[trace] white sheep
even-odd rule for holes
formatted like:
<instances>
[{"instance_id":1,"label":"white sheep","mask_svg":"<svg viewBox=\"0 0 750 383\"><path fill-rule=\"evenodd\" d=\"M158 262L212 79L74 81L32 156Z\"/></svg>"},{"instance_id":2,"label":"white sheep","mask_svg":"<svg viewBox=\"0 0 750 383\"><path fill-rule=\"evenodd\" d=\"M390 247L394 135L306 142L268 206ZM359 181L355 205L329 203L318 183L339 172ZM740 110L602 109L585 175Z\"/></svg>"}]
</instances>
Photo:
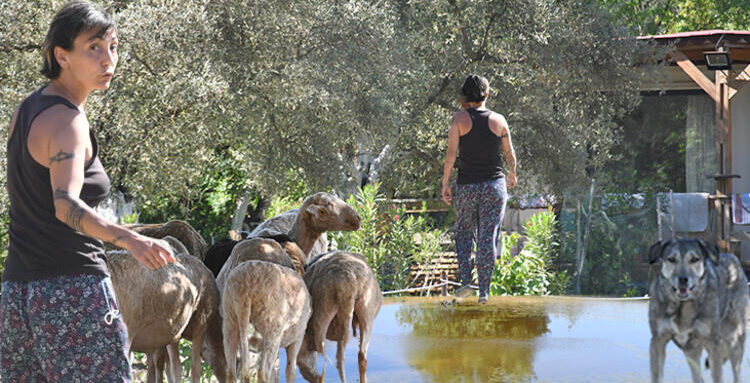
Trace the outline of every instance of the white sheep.
<instances>
[{"instance_id":1,"label":"white sheep","mask_svg":"<svg viewBox=\"0 0 750 383\"><path fill-rule=\"evenodd\" d=\"M310 382L322 382L325 370L319 375L316 369L317 353L324 353L324 338L337 342L337 367L341 381L345 383L344 351L349 338L348 326L351 322L354 337L358 327L360 334L358 360L360 383L366 383L367 351L374 321L382 304L382 294L375 276L364 257L358 254L339 251L335 251L320 256L309 263L304 278L307 287L312 297L313 312L309 322L305 341L298 357L298 364L303 377Z\"/></svg>"}]
</instances>

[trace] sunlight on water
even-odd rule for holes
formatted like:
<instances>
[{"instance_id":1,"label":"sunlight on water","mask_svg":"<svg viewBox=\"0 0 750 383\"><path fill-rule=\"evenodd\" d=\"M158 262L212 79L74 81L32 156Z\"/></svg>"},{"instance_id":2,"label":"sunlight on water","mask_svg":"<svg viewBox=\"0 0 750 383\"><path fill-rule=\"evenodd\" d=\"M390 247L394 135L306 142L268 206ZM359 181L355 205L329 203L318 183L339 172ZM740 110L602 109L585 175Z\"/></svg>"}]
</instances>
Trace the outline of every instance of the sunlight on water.
<instances>
[{"instance_id":1,"label":"sunlight on water","mask_svg":"<svg viewBox=\"0 0 750 383\"><path fill-rule=\"evenodd\" d=\"M647 315L648 301L552 297L496 297L486 306L476 305L475 298L451 306L446 298L403 298L386 300L376 320L368 353L368 382L645 382L650 380L648 351L650 336ZM671 344L667 348L665 382L691 382L689 371L681 351ZM348 381L359 382L357 363L358 339L352 339L346 349L346 373ZM327 365L326 382L339 382L333 360ZM750 381L750 363L747 358L750 353L746 344L746 361L743 366L741 381ZM326 343L326 355L335 360L335 343ZM724 367L724 380L730 381L731 373L728 362ZM704 379L710 379L708 371L704 370ZM285 362L282 351L282 367ZM298 381L305 381L298 375Z\"/></svg>"}]
</instances>

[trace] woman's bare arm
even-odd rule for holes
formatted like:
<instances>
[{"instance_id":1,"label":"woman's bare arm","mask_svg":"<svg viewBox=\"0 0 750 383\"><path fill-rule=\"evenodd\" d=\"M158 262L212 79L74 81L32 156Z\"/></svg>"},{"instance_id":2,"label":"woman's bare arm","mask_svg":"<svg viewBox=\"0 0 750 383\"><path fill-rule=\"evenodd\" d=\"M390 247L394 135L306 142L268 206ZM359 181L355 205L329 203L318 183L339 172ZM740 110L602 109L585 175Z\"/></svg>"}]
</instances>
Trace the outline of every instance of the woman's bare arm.
<instances>
[{"instance_id":1,"label":"woman's bare arm","mask_svg":"<svg viewBox=\"0 0 750 383\"><path fill-rule=\"evenodd\" d=\"M506 163L508 170L508 188L511 188L515 187L517 183L516 172L517 165L515 152L513 146L509 128L506 120L503 116L498 114L499 129L500 133L499 135L501 139L501 146L505 155Z\"/></svg>"},{"instance_id":2,"label":"woman's bare arm","mask_svg":"<svg viewBox=\"0 0 750 383\"><path fill-rule=\"evenodd\" d=\"M38 118L40 124L48 124L39 127L47 138L47 155L48 161L45 165L49 167L54 204L57 218L75 230L87 235L125 248L140 262L151 269L163 266L168 262L173 262L174 258L168 249L160 245L157 241L121 227L104 219L79 198L84 180L84 169L86 161L86 150L89 145L89 129L85 114L71 110L59 111L52 110L43 112L44 118ZM55 126L50 125L54 120Z\"/></svg>"},{"instance_id":3,"label":"woman's bare arm","mask_svg":"<svg viewBox=\"0 0 750 383\"><path fill-rule=\"evenodd\" d=\"M460 132L459 133L458 121L455 114L450 125L448 135L448 145L446 151L446 156L444 162L444 169L442 183L442 197L445 202L450 205L452 201L452 197L450 187L450 176L455 163L458 147Z\"/></svg>"}]
</instances>

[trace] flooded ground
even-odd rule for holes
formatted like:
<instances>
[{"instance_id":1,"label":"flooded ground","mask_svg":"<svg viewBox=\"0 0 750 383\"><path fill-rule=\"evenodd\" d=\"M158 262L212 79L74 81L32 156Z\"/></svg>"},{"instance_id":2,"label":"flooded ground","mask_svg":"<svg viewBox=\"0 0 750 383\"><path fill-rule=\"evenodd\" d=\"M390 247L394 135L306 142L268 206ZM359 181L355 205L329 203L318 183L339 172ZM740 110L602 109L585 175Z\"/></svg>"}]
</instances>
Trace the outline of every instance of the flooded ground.
<instances>
[{"instance_id":1,"label":"flooded ground","mask_svg":"<svg viewBox=\"0 0 750 383\"><path fill-rule=\"evenodd\" d=\"M476 298L454 305L445 305L446 298L421 299L413 298L387 300L376 320L368 356L368 382L645 382L650 380L648 351L650 336L647 317L648 301L549 297L496 297L486 306L476 305ZM665 382L690 382L690 374L682 352L671 343L666 350ZM358 339L352 339L347 347L346 356L347 381L358 382L357 353ZM339 382L335 366L335 343L326 346L329 361L326 373L326 382ZM750 350L747 346L741 381L750 383ZM729 380L731 374L728 364L724 366L725 381ZM704 379L710 379L708 371L704 370ZM282 351L282 367L285 361ZM305 381L298 375L298 381Z\"/></svg>"}]
</instances>

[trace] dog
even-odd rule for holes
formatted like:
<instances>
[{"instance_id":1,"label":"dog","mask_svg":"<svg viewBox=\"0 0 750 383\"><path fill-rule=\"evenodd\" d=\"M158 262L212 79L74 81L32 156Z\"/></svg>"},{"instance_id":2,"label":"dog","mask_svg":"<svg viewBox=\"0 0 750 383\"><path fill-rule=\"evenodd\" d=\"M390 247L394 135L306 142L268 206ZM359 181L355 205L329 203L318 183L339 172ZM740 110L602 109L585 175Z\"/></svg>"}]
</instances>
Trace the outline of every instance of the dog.
<instances>
[{"instance_id":1,"label":"dog","mask_svg":"<svg viewBox=\"0 0 750 383\"><path fill-rule=\"evenodd\" d=\"M655 243L648 252L651 264L660 263L658 275L650 284L649 323L652 335L650 343L650 365L652 382L659 383L663 380L666 344L671 340L684 352L690 368L693 382L702 382L700 359L703 349L707 351L706 365L710 367L713 383L722 382L722 366L727 359L731 362L735 383L739 383L745 343L748 312L750 306L747 279L739 261L734 254L720 253L717 246L698 239L679 239Z\"/></svg>"}]
</instances>

